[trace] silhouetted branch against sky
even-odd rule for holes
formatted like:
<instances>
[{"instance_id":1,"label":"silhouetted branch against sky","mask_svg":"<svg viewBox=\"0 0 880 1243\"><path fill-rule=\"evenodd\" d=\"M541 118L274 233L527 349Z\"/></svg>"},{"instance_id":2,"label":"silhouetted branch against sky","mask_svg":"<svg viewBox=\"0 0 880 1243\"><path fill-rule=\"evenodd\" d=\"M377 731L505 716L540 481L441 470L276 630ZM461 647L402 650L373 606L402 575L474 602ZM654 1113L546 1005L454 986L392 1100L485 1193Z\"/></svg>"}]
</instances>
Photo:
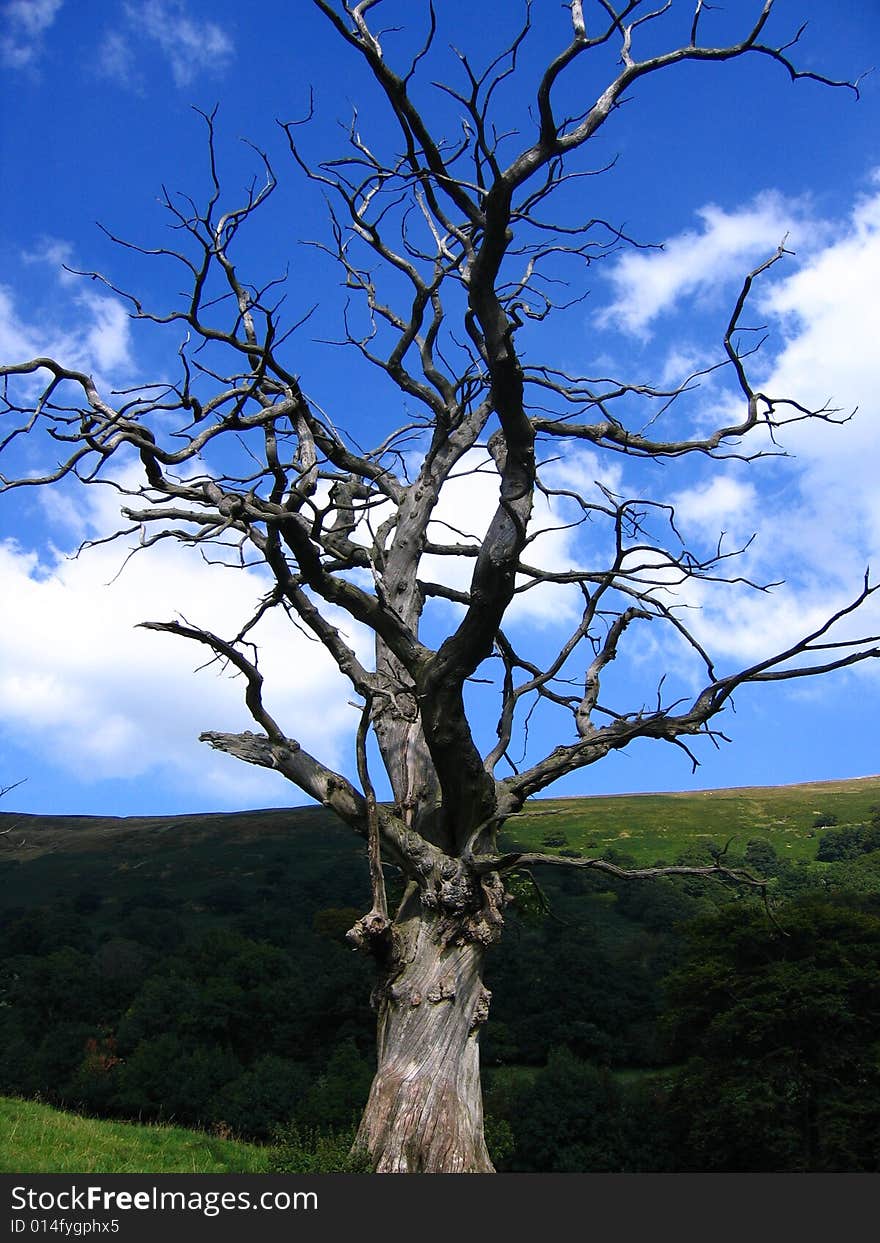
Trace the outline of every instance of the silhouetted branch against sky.
<instances>
[{"instance_id":1,"label":"silhouetted branch against sky","mask_svg":"<svg viewBox=\"0 0 880 1243\"><path fill-rule=\"evenodd\" d=\"M477 750L517 792L538 792L552 774L563 793L766 783L873 773L879 672L850 642L880 632L876 603L862 585L880 544L875 468L880 370L880 172L876 158L880 87L868 70L880 36L880 15L859 1L717 8L673 1L667 13L637 25L653 5L440 4L433 26L428 5L361 4L350 19L338 4L262 4L259 21L230 0L156 0L85 7L61 0L18 0L0 6L4 169L0 363L9 368L0 442L37 411L35 431L8 441L0 466L6 480L60 476L51 488L14 488L0 496L0 718L9 801L23 810L142 813L275 803L296 797L277 772L237 764L198 743L200 733L260 728L300 740L288 764L318 791L335 771L358 786L355 744L363 697L389 694L369 633L377 628L394 669L433 662L428 690L462 678ZM417 636L403 600L386 608L396 505L416 528L434 500L410 488L427 455L444 483L410 587L425 600ZM736 744L717 748L667 724L697 710L702 692L737 710L711 722ZM517 568L500 633L494 616L511 547ZM815 681L779 676L811 663L836 670ZM504 362L505 332L513 331L520 371ZM534 434L538 486L527 502ZM741 671L762 684L738 694ZM273 505L295 516L273 527ZM582 767L591 746L604 763Z\"/></svg>"}]
</instances>

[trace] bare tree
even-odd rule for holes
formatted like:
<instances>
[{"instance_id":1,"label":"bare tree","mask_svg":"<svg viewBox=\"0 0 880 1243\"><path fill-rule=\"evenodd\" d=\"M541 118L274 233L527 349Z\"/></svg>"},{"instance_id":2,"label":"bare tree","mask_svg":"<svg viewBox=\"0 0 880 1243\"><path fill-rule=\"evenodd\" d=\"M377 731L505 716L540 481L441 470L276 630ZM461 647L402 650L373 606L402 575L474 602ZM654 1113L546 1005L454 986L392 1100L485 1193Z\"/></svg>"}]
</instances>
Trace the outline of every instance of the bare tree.
<instances>
[{"instance_id":1,"label":"bare tree","mask_svg":"<svg viewBox=\"0 0 880 1243\"><path fill-rule=\"evenodd\" d=\"M360 57L395 124L397 153L372 149L355 118L344 155L314 164L303 154L300 122L282 126L293 160L330 202L326 248L341 268L350 301L343 343L381 372L412 417L387 419L369 449L343 430L344 414L321 410L301 382L275 282L252 284L237 270L235 245L277 188L269 157L254 149L262 172L239 205L227 205L215 156L214 116L207 116L211 185L201 204L169 193L164 200L181 243L142 251L174 262L188 285L184 301L156 311L94 272L130 304L132 319L181 328L178 379L120 394L100 392L91 377L47 356L4 366L3 447L43 426L63 458L40 476L3 479L3 488L109 480L126 492L121 533L136 533L143 548L171 539L210 556L262 565L269 582L258 612L237 634L224 636L182 620L144 622L147 627L189 639L241 674L256 733L205 732L202 740L233 757L278 771L366 838L374 901L348 938L375 959L379 1065L358 1136L380 1171L491 1171L482 1125L477 1038L491 1001L482 979L486 952L502 935L506 875L516 868L546 865L621 871L604 860L498 851L497 832L530 796L639 739L659 739L692 753L695 739L721 737L714 722L740 686L822 674L880 654L876 635L853 640L845 624L876 589L867 582L825 622L746 668L721 672L676 605L676 591L694 582L760 588L734 572L722 545L707 559L683 543L668 501L555 488L546 464L572 444L631 458L756 458L773 454L775 433L795 421L837 417L753 387L746 362L755 342L742 319L752 284L783 257L783 246L745 278L719 345L719 362L739 387L742 417L699 437L650 435L661 419L674 430L679 402L700 376L671 388L562 371L551 356L532 362L541 328L559 308L556 278L634 242L609 220L554 218L559 192L586 168L574 163L641 80L685 64L763 57L791 76L857 89L796 68L791 47L762 42L773 0L767 0L739 41L717 46L703 40L712 15L702 1L650 8L641 0L571 0L559 51L531 83L521 63L534 23L556 21L529 8L486 69L459 52L442 91L455 102L461 129L450 138L423 104L423 72L440 54L435 10L423 8L424 43L398 70L385 54L391 39L372 23L387 0L313 0L340 38L340 56ZM265 706L253 630L268 610L278 610L322 643L358 696L357 784L306 752ZM670 703L661 684L649 706L613 706L602 694L608 665L622 655L631 632L649 626L670 632L703 671L698 692ZM563 583L580 593L580 616L551 658L522 650L505 619L518 597ZM542 565L531 510L537 493L576 510L575 523L589 523L595 565L561 570ZM466 471L490 472L498 488L494 516L480 541L438 523L438 505L452 478ZM516 759L534 707L557 716L558 746L538 758ZM531 129L511 133L500 101L511 81L532 94ZM482 749L465 700L496 697L497 736ZM340 610L373 636L374 657L366 662L334 619ZM758 883L718 861L709 867L648 867L631 874L708 873ZM371 748L380 754L394 802L379 802L367 768ZM400 870L406 891L395 913L387 908L382 865ZM609 75L594 102L578 72L585 62ZM449 623L439 642L427 641L429 610ZM131 496L128 467L140 462L141 481ZM577 116L556 102L585 95ZM666 34L670 50L640 54ZM467 579L435 569L465 564Z\"/></svg>"},{"instance_id":2,"label":"bare tree","mask_svg":"<svg viewBox=\"0 0 880 1243\"><path fill-rule=\"evenodd\" d=\"M14 821L4 829L0 830L0 836L3 840L4 845L12 847L21 847L26 845L26 839L23 838L16 842L10 835L19 828L18 823ZM5 786L0 786L0 800L23 783L26 779L21 780Z\"/></svg>"}]
</instances>

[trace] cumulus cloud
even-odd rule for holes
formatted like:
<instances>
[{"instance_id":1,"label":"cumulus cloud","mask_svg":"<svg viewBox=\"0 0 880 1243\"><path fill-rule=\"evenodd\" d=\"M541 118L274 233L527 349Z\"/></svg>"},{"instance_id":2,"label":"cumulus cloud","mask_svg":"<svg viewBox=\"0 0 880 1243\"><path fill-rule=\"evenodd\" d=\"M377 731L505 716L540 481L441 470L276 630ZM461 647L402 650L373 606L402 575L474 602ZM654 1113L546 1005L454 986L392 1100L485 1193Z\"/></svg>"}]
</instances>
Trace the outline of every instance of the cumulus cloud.
<instances>
[{"instance_id":1,"label":"cumulus cloud","mask_svg":"<svg viewBox=\"0 0 880 1243\"><path fill-rule=\"evenodd\" d=\"M725 548L730 550L747 542L760 524L762 516L762 502L754 482L725 473L701 481L671 498L677 527L692 534L698 545L716 547L721 533L726 536Z\"/></svg>"},{"instance_id":2,"label":"cumulus cloud","mask_svg":"<svg viewBox=\"0 0 880 1243\"><path fill-rule=\"evenodd\" d=\"M9 362L17 362L39 356L54 356L71 368L93 373L97 377L117 374L132 367L130 322L127 307L115 296L80 287L58 306L56 319L29 319L20 309L13 290L0 285L0 358ZM62 272L59 283L64 284L77 279Z\"/></svg>"},{"instance_id":3,"label":"cumulus cloud","mask_svg":"<svg viewBox=\"0 0 880 1243\"><path fill-rule=\"evenodd\" d=\"M101 373L108 373L131 365L130 338L130 323L127 309L118 299L111 296L84 293L78 300L80 306L86 311L88 327L84 331L83 346L87 355L93 357Z\"/></svg>"},{"instance_id":4,"label":"cumulus cloud","mask_svg":"<svg viewBox=\"0 0 880 1243\"><path fill-rule=\"evenodd\" d=\"M626 251L608 271L613 299L601 314L600 321L646 339L657 316L696 294L705 298L733 279L740 280L749 269L772 254L787 234L798 235L802 241L815 238L820 227L809 218L803 204L790 201L775 192L764 192L742 208L730 211L710 203L696 212L700 226L665 240L662 250Z\"/></svg>"},{"instance_id":5,"label":"cumulus cloud","mask_svg":"<svg viewBox=\"0 0 880 1243\"><path fill-rule=\"evenodd\" d=\"M205 651L178 639L136 629L142 620L170 620L180 613L225 635L235 635L267 586L256 572L209 566L189 550L167 542L134 557L117 577L126 549L118 543L91 549L75 560L69 556L84 539L100 539L118 529L120 500L115 489L97 487L86 490L61 488L37 494L15 493L3 498L0 540L0 730L82 781L154 775L157 781L208 794L215 806L290 799L290 784L212 752L196 741L202 728L236 729L254 726L244 707L241 680L219 675L216 667L193 676L195 667L204 663ZM127 310L119 300L56 270L72 257L68 244L56 239L40 242L25 258L55 268L54 319L24 314L11 290L0 287L0 357L14 361L47 354L95 375L101 388L128 381L138 368L132 357ZM300 739L332 763L347 761L342 740L350 734L352 710L347 704L346 686L322 648L273 614L256 631L270 710L294 732L305 722ZM38 544L26 516L29 510L52 532L53 544ZM23 473L29 469L30 441L18 445Z\"/></svg>"},{"instance_id":6,"label":"cumulus cloud","mask_svg":"<svg viewBox=\"0 0 880 1243\"><path fill-rule=\"evenodd\" d=\"M810 409L839 409L843 424L811 420L795 424L782 433L783 446L794 456L798 474L795 510L790 495L779 517L777 537L805 564L851 575L858 568L880 564L880 500L876 479L876 456L880 424L880 352L877 348L880 331L880 180L875 177L868 193L861 197L829 243L769 288L763 295L760 310L778 325L783 344L761 378L762 389L775 397L791 396Z\"/></svg>"},{"instance_id":7,"label":"cumulus cloud","mask_svg":"<svg viewBox=\"0 0 880 1243\"><path fill-rule=\"evenodd\" d=\"M206 650L178 638L135 628L144 620L168 621L180 615L227 636L235 634L266 590L266 579L254 571L211 566L171 541L133 557L119 574L125 551L118 543L94 548L73 559L65 554L83 534L107 534L117 520L118 496L113 490L95 488L63 499L77 508L76 532L58 527L65 548L32 549L13 539L0 541L0 721L7 732L80 781L154 776L182 789L200 791L217 805L239 805L247 798L277 800L291 795L288 783L211 752L197 740L200 730L255 728L244 706L242 680L222 673L216 665L193 672L205 662ZM266 706L290 733L331 763L343 763L353 717L342 678L323 649L274 612L253 631L267 685ZM59 524L71 516L65 504L55 504L50 516ZM345 619L333 618L344 631Z\"/></svg>"},{"instance_id":8,"label":"cumulus cloud","mask_svg":"<svg viewBox=\"0 0 880 1243\"><path fill-rule=\"evenodd\" d=\"M4 286L0 286L0 357L11 360L24 359L36 355L34 329L27 325L19 315L15 303L13 291Z\"/></svg>"},{"instance_id":9,"label":"cumulus cloud","mask_svg":"<svg viewBox=\"0 0 880 1243\"><path fill-rule=\"evenodd\" d=\"M775 465L773 491L762 485L762 465L751 467L748 481L723 476L678 500L683 520L705 518L706 503L723 526L726 506L741 530L758 529L758 537L743 564L757 578L787 580L770 595L711 599L710 592L701 592L701 634L730 656L748 659L781 647L856 596L867 566L880 567L880 499L876 479L877 446L880 435L880 300L880 178L875 177L869 189L821 246L764 291L759 305L781 347L765 363L760 388L775 397L790 396L808 408L837 407L849 419L840 425L814 419L796 424L779 434L790 460ZM872 602L857 618L847 622L841 634L876 633L880 627L880 609Z\"/></svg>"},{"instance_id":10,"label":"cumulus cloud","mask_svg":"<svg viewBox=\"0 0 880 1243\"><path fill-rule=\"evenodd\" d=\"M798 457L805 470L804 489L816 508L823 501L859 544L875 555L880 551L880 497L876 483L876 450L880 428L880 352L877 345L880 333L880 177L875 177L870 192L858 201L848 221L831 243L778 283L763 297L762 310L779 320L784 343L763 385L773 396L791 395L810 408L834 407L844 416L854 415L844 428L818 422L800 424L786 433L786 444ZM853 529L853 519L862 530Z\"/></svg>"},{"instance_id":11,"label":"cumulus cloud","mask_svg":"<svg viewBox=\"0 0 880 1243\"><path fill-rule=\"evenodd\" d=\"M98 54L99 67L104 76L130 88L139 89L142 84L138 72L137 46L150 45L160 53L170 69L175 85L181 88L189 86L199 75L219 73L226 69L234 53L233 40L218 22L193 15L184 0L140 0L138 4L128 3L123 4L123 24L105 32Z\"/></svg>"},{"instance_id":12,"label":"cumulus cloud","mask_svg":"<svg viewBox=\"0 0 880 1243\"><path fill-rule=\"evenodd\" d=\"M577 492L588 500L603 501L600 484L613 490L620 487L621 471L618 462L601 462L598 455L587 449L570 448L564 459L545 464L539 474L549 493L536 493L523 560L528 565L552 573L563 573L575 568L590 551L582 538L584 515L581 507L560 493ZM479 544L487 531L498 506L500 479L494 463L485 451L473 450L463 458L442 494L429 529L429 539L438 544ZM536 624L547 627L568 625L582 611L582 598L577 588L565 584L546 583L526 588L527 576L519 576L519 590L506 615L508 625ZM420 563L419 578L462 591L469 589L474 569L474 557L426 555ZM458 611L459 605L450 605L451 611Z\"/></svg>"},{"instance_id":13,"label":"cumulus cloud","mask_svg":"<svg viewBox=\"0 0 880 1243\"><path fill-rule=\"evenodd\" d=\"M30 68L37 62L43 50L43 37L55 20L65 0L8 0L0 10L5 30L0 39L0 61L6 68L17 69Z\"/></svg>"},{"instance_id":14,"label":"cumulus cloud","mask_svg":"<svg viewBox=\"0 0 880 1243\"><path fill-rule=\"evenodd\" d=\"M769 193L738 208L707 207L698 213L701 226L668 240L664 253L640 252L621 258L612 280L614 300L605 317L608 325L646 338L662 311L680 310L683 336L666 362L669 379L684 372L699 346L699 306L739 281L747 267L770 253L788 230L796 252L753 292L753 317L768 324L767 345L749 363L756 386L774 398L791 398L811 409L838 409L844 424L809 419L781 430L779 440L789 457L769 462L692 465L691 479L670 497L684 540L702 556L711 552L722 530L728 552L757 535L745 554L725 568L763 585L784 580L769 593L694 581L676 589L676 603L690 608L682 617L725 668L750 663L785 648L857 595L867 566L880 567L880 494L876 482L876 448L880 431L880 299L880 173L842 220L811 221L803 205ZM873 602L838 629L841 638L880 632L880 608ZM741 406L733 414L722 389L714 394L713 425L742 418ZM665 643L658 651L672 668L677 658ZM876 673L870 663L859 668L862 675Z\"/></svg>"}]
</instances>

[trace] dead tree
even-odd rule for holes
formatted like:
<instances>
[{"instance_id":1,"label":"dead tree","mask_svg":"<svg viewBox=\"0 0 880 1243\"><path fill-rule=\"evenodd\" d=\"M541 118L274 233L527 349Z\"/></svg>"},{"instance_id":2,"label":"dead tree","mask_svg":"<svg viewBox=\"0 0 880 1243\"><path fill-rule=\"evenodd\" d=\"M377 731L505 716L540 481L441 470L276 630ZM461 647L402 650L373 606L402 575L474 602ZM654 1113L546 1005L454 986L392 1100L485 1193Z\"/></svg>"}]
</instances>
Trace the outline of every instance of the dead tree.
<instances>
[{"instance_id":1,"label":"dead tree","mask_svg":"<svg viewBox=\"0 0 880 1243\"><path fill-rule=\"evenodd\" d=\"M719 345L719 361L738 385L742 417L698 438L682 436L678 404L700 377L671 388L560 370L550 354L534 362L542 326L554 323L556 274L568 264L576 281L587 265L632 242L612 221L553 216L564 187L585 172L579 158L641 80L682 66L761 57L798 80L791 48L762 41L773 0L767 0L738 42L713 46L708 5L668 3L650 12L642 0L569 2L557 53L533 81L520 63L535 25L562 21L530 9L486 69L457 52L441 89L461 119L457 135L436 127L424 103L423 70L439 57L438 17L430 3L419 11L425 39L405 65L394 68L375 20L393 0L313 0L340 40L340 59L361 58L393 124L394 140L375 148L354 121L343 156L314 163L301 150L308 127L282 125L294 163L330 202L326 248L341 268L349 300L343 344L381 372L390 389L389 411L411 410L405 425L392 413L374 429L343 430L345 411L319 409L298 369L290 322L271 282L255 285L237 269L236 243L271 198L277 183L269 157L255 149L261 172L243 202L227 204L215 155L215 117L206 115L211 181L202 202L167 194L176 245L141 252L173 261L188 286L183 301L157 311L96 273L130 305L132 320L180 328L178 379L120 394L100 392L91 377L47 356L4 366L3 446L44 429L62 458L39 476L3 479L3 488L111 480L128 492L120 531L137 534L143 549L167 539L262 565L268 585L258 613L236 635L220 635L178 619L143 624L195 642L240 673L255 733L205 732L202 740L233 757L277 771L367 839L374 900L348 939L375 959L379 1065L358 1136L380 1171L491 1171L482 1122L477 1039L491 1000L482 978L486 953L502 934L506 874L517 868L546 865L615 870L607 861L498 851L497 832L533 795L637 740L656 739L692 752L700 739L719 739L715 718L745 685L823 674L880 654L874 635L853 642L846 623L876 589L866 579L846 608L746 669L720 670L676 606L676 589L694 581L761 587L737 578L722 547L707 560L681 542L670 504L654 497L566 493L547 481L546 463L573 445L630 459L764 458L787 423L836 416L752 387L743 314L752 284L781 259L783 248L745 278ZM254 628L268 610L280 610L324 645L359 701L361 722L352 736L359 780L349 779L307 752L264 705ZM608 664L621 658L632 633L646 626L672 633L703 672L698 692L670 702L663 687L635 707L610 702L603 692ZM579 592L580 616L551 658L537 659L505 620L519 596L564 583ZM562 570L541 566L531 511L538 493L575 507L577 523L589 524L591 563ZM438 506L450 479L465 471L490 472L498 489L494 516L479 540L437 523ZM557 717L558 742L548 754L518 762L518 740L535 705ZM491 747L480 747L465 697L496 697L497 731ZM499 105L509 79L531 98L530 124L513 133ZM373 636L373 658L365 662L334 619L340 611ZM379 801L366 764L372 735L393 797ZM406 890L393 914L384 895L383 864L400 870ZM705 868L645 868L634 874L697 872L747 880L718 861ZM428 641L427 614L448 622L440 641ZM596 97L584 85L604 65L609 77ZM670 50L641 56L641 43L654 47L665 30ZM556 103L584 92L577 116ZM141 482L131 496L131 460L139 462Z\"/></svg>"}]
</instances>

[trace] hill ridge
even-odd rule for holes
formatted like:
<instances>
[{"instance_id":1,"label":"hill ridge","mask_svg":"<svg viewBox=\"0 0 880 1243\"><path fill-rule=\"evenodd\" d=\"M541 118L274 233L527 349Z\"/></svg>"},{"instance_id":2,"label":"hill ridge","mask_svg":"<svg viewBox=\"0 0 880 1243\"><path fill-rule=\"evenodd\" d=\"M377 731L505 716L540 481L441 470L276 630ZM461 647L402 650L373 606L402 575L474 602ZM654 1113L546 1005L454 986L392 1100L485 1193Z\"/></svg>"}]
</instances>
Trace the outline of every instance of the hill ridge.
<instances>
[{"instance_id":1,"label":"hill ridge","mask_svg":"<svg viewBox=\"0 0 880 1243\"><path fill-rule=\"evenodd\" d=\"M37 821L66 822L72 828L74 822L97 823L123 827L135 824L177 826L177 822L196 824L229 822L247 818L267 817L278 818L289 815L331 816L326 809L315 802L285 807L268 807L218 811L174 812L159 814L125 816L94 813L48 813L0 810L0 827L12 820L25 820L32 824ZM550 795L530 800L526 808L545 802L577 803L598 800L611 800L661 798L684 798L717 794L769 794L776 791L792 792L802 789L845 787L867 782L880 782L880 773L843 778L823 778L807 781L759 785L751 784L676 790L629 791ZM518 815L527 816L529 812L525 809Z\"/></svg>"}]
</instances>

